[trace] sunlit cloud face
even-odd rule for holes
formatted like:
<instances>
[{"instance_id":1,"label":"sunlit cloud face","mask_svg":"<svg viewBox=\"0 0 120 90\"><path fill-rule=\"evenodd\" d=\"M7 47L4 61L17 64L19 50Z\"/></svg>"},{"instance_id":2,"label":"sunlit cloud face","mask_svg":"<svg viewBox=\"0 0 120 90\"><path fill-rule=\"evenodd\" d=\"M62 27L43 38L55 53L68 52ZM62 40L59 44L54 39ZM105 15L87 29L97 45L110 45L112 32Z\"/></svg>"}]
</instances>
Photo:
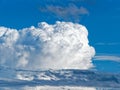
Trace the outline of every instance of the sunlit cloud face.
<instances>
[{"instance_id":1,"label":"sunlit cloud face","mask_svg":"<svg viewBox=\"0 0 120 90\"><path fill-rule=\"evenodd\" d=\"M40 22L37 28L36 28L33 26L29 28L25 28L21 30L11 29L4 27L0 27L0 32L1 30L0 37L0 65L5 65L11 67L17 68L32 69L88 69L92 67L93 66L91 62L91 60L95 53L95 51L93 47L89 46L88 41L88 33L87 29L83 26L79 24L75 24L70 22L57 22L56 24L52 25L50 25L44 22L41 23Z\"/></svg>"}]
</instances>

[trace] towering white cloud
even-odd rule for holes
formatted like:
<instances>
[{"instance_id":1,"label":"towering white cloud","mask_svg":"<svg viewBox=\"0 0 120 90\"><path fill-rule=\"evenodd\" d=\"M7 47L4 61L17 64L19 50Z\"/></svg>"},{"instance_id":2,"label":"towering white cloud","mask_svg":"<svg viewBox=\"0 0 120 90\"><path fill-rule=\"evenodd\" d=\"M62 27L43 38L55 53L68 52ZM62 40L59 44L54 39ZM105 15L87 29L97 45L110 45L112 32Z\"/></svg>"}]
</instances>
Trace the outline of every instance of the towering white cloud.
<instances>
[{"instance_id":1,"label":"towering white cloud","mask_svg":"<svg viewBox=\"0 0 120 90\"><path fill-rule=\"evenodd\" d=\"M95 52L94 48L88 45L88 40L87 35L88 37L88 33L87 29L83 26L79 24L75 24L70 22L56 22L56 24L52 25L50 25L44 22L40 23L36 29L33 25L29 28L25 28L21 30L11 29L4 27L0 27L0 65L3 65L14 68L36 69L87 69L91 67L92 67L91 58L94 56Z\"/></svg>"}]
</instances>

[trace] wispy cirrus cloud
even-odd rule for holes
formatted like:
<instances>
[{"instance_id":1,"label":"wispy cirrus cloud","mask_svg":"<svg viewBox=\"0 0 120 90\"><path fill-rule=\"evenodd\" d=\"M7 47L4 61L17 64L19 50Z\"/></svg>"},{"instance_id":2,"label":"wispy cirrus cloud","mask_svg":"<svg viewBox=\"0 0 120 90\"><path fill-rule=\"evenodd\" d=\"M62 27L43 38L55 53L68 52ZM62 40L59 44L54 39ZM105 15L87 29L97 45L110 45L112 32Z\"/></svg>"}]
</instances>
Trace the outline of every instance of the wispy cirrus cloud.
<instances>
[{"instance_id":1,"label":"wispy cirrus cloud","mask_svg":"<svg viewBox=\"0 0 120 90\"><path fill-rule=\"evenodd\" d=\"M68 21L70 21L79 22L82 16L87 15L89 15L89 13L88 9L82 6L78 7L77 5L73 4L69 4L69 5L65 7L65 6L56 5L58 6L50 5L48 5L39 9L41 10L39 11L44 12L49 12L55 14L58 19L62 19Z\"/></svg>"},{"instance_id":2,"label":"wispy cirrus cloud","mask_svg":"<svg viewBox=\"0 0 120 90\"><path fill-rule=\"evenodd\" d=\"M95 45L99 45L101 46L104 45L102 46L106 45L110 46L115 45L120 45L120 42L114 42L110 43L98 42L100 43L96 43Z\"/></svg>"},{"instance_id":3,"label":"wispy cirrus cloud","mask_svg":"<svg viewBox=\"0 0 120 90\"><path fill-rule=\"evenodd\" d=\"M97 55L92 59L97 60L102 60L113 61L120 62L120 56L118 55L114 55L105 54L101 55Z\"/></svg>"},{"instance_id":4,"label":"wispy cirrus cloud","mask_svg":"<svg viewBox=\"0 0 120 90\"><path fill-rule=\"evenodd\" d=\"M85 3L90 5L94 5L95 4L97 0L45 0L48 2L54 2L52 3L57 2L59 2L60 3L64 1L66 1L72 3Z\"/></svg>"}]
</instances>

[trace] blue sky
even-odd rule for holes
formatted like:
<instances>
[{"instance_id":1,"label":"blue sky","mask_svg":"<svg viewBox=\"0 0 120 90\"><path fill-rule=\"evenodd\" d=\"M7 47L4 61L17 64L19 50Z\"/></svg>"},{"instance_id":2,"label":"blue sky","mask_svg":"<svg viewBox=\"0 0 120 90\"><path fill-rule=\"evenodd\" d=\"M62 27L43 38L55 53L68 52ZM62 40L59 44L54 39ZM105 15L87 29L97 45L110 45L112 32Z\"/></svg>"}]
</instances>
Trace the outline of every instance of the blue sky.
<instances>
[{"instance_id":1,"label":"blue sky","mask_svg":"<svg viewBox=\"0 0 120 90\"><path fill-rule=\"evenodd\" d=\"M51 24L56 23L54 22L58 20L63 21L67 21L76 22L82 24L86 26L89 32L89 39L91 44L95 47L97 52L100 53L120 53L120 40L119 36L120 32L120 7L119 5L120 1L118 0L75 0L32 0L1 0L0 3L0 12L1 10L0 19L0 25L3 26L20 29L26 27L28 27L32 25L37 26L38 22L46 21L47 22ZM56 15L56 13L50 10L49 11L47 6L53 6L53 8L56 8L58 6L62 8L62 9L66 8L70 8L73 5L79 8L80 7L82 7L86 9L88 11L81 15L77 15L79 13L75 13L76 15L67 15L69 12L65 14L67 16L65 17L59 15ZM72 9L71 12L73 11Z\"/></svg>"},{"instance_id":2,"label":"blue sky","mask_svg":"<svg viewBox=\"0 0 120 90\"><path fill-rule=\"evenodd\" d=\"M96 51L97 54L101 53L120 56L119 54L120 52L120 4L120 0L0 0L0 26L3 26L12 28L21 29L26 27L30 27L32 25L37 26L38 23L44 21L50 23L48 24L52 24L56 22L57 21L68 21L82 24L86 26L89 32L89 40L91 45L95 47Z\"/></svg>"}]
</instances>

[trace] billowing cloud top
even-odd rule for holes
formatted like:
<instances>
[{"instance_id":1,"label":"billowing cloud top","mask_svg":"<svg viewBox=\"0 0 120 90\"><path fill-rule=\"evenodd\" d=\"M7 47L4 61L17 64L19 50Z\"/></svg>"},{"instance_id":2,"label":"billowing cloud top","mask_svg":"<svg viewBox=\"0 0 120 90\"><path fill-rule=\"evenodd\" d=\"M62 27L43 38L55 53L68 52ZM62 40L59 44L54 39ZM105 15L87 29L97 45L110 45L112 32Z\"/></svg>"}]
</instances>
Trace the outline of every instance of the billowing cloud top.
<instances>
[{"instance_id":1,"label":"billowing cloud top","mask_svg":"<svg viewBox=\"0 0 120 90\"><path fill-rule=\"evenodd\" d=\"M94 56L95 52L94 48L88 45L88 40L87 35L88 37L88 32L86 28L83 26L79 24L75 24L70 22L56 22L56 24L52 25L50 25L44 22L40 23L39 23L37 28L36 29L33 25L29 28L25 28L21 30L12 29L4 27L0 27L0 65L3 65L14 68L34 69L87 69L91 67L92 67L91 58Z\"/></svg>"}]
</instances>

